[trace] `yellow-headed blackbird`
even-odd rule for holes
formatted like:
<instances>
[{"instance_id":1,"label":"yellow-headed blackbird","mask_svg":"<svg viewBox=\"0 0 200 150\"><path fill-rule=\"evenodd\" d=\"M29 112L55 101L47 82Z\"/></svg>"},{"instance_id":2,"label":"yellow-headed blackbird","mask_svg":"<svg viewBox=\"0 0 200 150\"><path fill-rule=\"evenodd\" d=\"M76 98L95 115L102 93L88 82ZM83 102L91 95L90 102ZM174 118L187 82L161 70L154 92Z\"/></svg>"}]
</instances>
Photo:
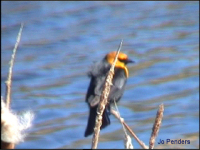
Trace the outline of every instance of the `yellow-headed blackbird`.
<instances>
[{"instance_id":1,"label":"yellow-headed blackbird","mask_svg":"<svg viewBox=\"0 0 200 150\"><path fill-rule=\"evenodd\" d=\"M85 137L86 137L92 134L94 130L96 116L97 114L97 109L100 98L105 81L105 79L115 58L116 52L109 52L100 62L96 62L93 66L91 70L88 75L91 79L86 96L86 102L87 102L90 109L90 112L87 127L85 133ZM108 97L108 102L109 102L106 107L103 113L102 124L101 129L105 128L106 126L110 124L110 120L108 115L110 115L110 105L109 103L113 103L114 101L118 102L122 96L124 91L125 84L129 74L126 64L134 62L128 58L126 54L120 52L118 56L118 58L115 67L114 75L111 87L109 96Z\"/></svg>"}]
</instances>

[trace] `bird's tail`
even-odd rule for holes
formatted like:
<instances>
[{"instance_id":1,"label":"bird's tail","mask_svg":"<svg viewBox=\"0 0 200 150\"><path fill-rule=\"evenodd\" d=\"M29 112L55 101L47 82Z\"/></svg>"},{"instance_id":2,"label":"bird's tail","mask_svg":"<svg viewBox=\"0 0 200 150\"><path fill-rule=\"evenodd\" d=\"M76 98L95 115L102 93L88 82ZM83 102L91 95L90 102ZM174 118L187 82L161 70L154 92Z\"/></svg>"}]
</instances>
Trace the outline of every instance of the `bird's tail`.
<instances>
[{"instance_id":1,"label":"bird's tail","mask_svg":"<svg viewBox=\"0 0 200 150\"><path fill-rule=\"evenodd\" d=\"M99 106L95 106L95 107L90 108L90 112L87 126L85 133L84 137L85 136L86 137L90 135L94 132L95 122L97 114L97 107ZM109 125L110 123L110 121L106 107L104 111L105 112L103 112L101 129L102 129Z\"/></svg>"}]
</instances>

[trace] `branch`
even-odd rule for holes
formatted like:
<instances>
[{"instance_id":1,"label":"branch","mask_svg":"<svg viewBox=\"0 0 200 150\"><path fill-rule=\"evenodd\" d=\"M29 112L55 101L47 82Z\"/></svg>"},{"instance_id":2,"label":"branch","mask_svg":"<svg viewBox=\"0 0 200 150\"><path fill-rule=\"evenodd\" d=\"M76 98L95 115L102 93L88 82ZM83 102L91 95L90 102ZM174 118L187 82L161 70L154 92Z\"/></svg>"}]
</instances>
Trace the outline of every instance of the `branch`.
<instances>
[{"instance_id":1,"label":"branch","mask_svg":"<svg viewBox=\"0 0 200 150\"><path fill-rule=\"evenodd\" d=\"M126 128L136 140L140 145L143 149L148 149L148 146L144 145L146 144L140 140L132 130L126 123L123 118L121 118L117 112L115 110L111 109L111 113L121 122L123 123L123 124Z\"/></svg>"}]
</instances>

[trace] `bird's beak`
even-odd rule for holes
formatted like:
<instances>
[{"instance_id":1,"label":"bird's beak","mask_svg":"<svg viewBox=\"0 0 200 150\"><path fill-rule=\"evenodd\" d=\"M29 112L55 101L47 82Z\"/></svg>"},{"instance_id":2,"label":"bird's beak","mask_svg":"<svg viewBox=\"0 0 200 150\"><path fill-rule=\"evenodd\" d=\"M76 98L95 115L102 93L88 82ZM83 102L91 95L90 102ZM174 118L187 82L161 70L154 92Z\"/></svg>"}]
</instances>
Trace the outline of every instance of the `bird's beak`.
<instances>
[{"instance_id":1,"label":"bird's beak","mask_svg":"<svg viewBox=\"0 0 200 150\"><path fill-rule=\"evenodd\" d=\"M130 63L134 63L136 62L130 59L127 59L125 63L127 64Z\"/></svg>"}]
</instances>

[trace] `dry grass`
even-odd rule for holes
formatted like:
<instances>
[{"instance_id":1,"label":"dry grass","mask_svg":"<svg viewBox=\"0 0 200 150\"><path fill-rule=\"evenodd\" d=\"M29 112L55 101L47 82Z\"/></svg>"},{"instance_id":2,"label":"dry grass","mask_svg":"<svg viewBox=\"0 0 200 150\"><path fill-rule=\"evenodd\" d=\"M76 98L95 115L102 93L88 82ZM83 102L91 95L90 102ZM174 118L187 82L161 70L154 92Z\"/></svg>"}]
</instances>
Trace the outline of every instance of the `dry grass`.
<instances>
[{"instance_id":1,"label":"dry grass","mask_svg":"<svg viewBox=\"0 0 200 150\"><path fill-rule=\"evenodd\" d=\"M2 96L1 99L1 148L4 149L14 149L16 144L23 141L26 134L25 135L24 130L30 127L33 117L33 113L32 113L29 111L27 111L23 113L19 116L12 112L12 111L10 107L11 99L11 95L12 77L12 73L14 62L15 55L21 38L22 28L23 30L23 25L22 23L17 37L17 38L14 49L13 48L13 53L11 57L10 65L8 75L7 81L5 82L6 84L6 104L4 101Z\"/></svg>"},{"instance_id":2,"label":"dry grass","mask_svg":"<svg viewBox=\"0 0 200 150\"><path fill-rule=\"evenodd\" d=\"M92 142L92 147L90 148L94 149L98 148L97 147L99 137L100 129L100 128L102 124L102 115L108 102L107 99L110 92L110 86L112 85L112 81L114 73L114 69L119 53L122 46L122 44L123 40L122 40L118 49L117 53L115 57L115 59L110 69L104 85L103 90L101 95L100 100L97 111L97 116L96 118L94 132Z\"/></svg>"}]
</instances>

